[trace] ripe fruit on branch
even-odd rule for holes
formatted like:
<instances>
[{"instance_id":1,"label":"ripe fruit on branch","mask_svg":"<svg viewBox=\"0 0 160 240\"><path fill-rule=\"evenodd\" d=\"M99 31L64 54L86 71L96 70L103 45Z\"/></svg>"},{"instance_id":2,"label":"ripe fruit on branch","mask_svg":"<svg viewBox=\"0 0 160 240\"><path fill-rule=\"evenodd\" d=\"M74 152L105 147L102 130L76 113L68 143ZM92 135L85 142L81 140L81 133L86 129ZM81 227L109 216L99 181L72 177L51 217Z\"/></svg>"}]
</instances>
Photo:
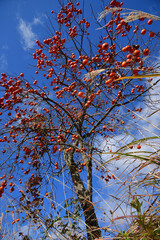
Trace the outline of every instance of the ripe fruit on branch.
<instances>
[{"instance_id":1,"label":"ripe fruit on branch","mask_svg":"<svg viewBox=\"0 0 160 240\"><path fill-rule=\"evenodd\" d=\"M21 73L20 76L23 77L24 77L24 73Z\"/></svg>"},{"instance_id":2,"label":"ripe fruit on branch","mask_svg":"<svg viewBox=\"0 0 160 240\"><path fill-rule=\"evenodd\" d=\"M107 80L106 80L105 84L109 84L113 82L113 79L111 78Z\"/></svg>"},{"instance_id":3,"label":"ripe fruit on branch","mask_svg":"<svg viewBox=\"0 0 160 240\"><path fill-rule=\"evenodd\" d=\"M142 29L141 32L142 35L145 35L146 33L146 29Z\"/></svg>"},{"instance_id":4,"label":"ripe fruit on branch","mask_svg":"<svg viewBox=\"0 0 160 240\"><path fill-rule=\"evenodd\" d=\"M147 48L143 50L143 52L144 56L148 56L149 54L149 49Z\"/></svg>"},{"instance_id":5,"label":"ripe fruit on branch","mask_svg":"<svg viewBox=\"0 0 160 240\"><path fill-rule=\"evenodd\" d=\"M129 51L131 50L131 46L129 45L128 45L122 48L123 53L124 52Z\"/></svg>"},{"instance_id":6,"label":"ripe fruit on branch","mask_svg":"<svg viewBox=\"0 0 160 240\"><path fill-rule=\"evenodd\" d=\"M56 153L58 149L58 147L57 146L53 146L53 151L51 152Z\"/></svg>"},{"instance_id":7,"label":"ripe fruit on branch","mask_svg":"<svg viewBox=\"0 0 160 240\"><path fill-rule=\"evenodd\" d=\"M79 97L83 97L83 92L79 92L78 95Z\"/></svg>"},{"instance_id":8,"label":"ripe fruit on branch","mask_svg":"<svg viewBox=\"0 0 160 240\"><path fill-rule=\"evenodd\" d=\"M140 149L141 147L141 145L139 143L137 146L137 149Z\"/></svg>"},{"instance_id":9,"label":"ripe fruit on branch","mask_svg":"<svg viewBox=\"0 0 160 240\"><path fill-rule=\"evenodd\" d=\"M149 37L154 37L155 35L155 33L154 32L150 32L149 35Z\"/></svg>"},{"instance_id":10,"label":"ripe fruit on branch","mask_svg":"<svg viewBox=\"0 0 160 240\"><path fill-rule=\"evenodd\" d=\"M126 61L123 61L121 65L123 67L127 67L127 65L128 65Z\"/></svg>"},{"instance_id":11,"label":"ripe fruit on branch","mask_svg":"<svg viewBox=\"0 0 160 240\"><path fill-rule=\"evenodd\" d=\"M140 51L139 50L135 50L133 53L133 56L139 56L140 55Z\"/></svg>"},{"instance_id":12,"label":"ripe fruit on branch","mask_svg":"<svg viewBox=\"0 0 160 240\"><path fill-rule=\"evenodd\" d=\"M147 23L149 24L147 25L151 25L153 22L152 18L151 20L150 18Z\"/></svg>"},{"instance_id":13,"label":"ripe fruit on branch","mask_svg":"<svg viewBox=\"0 0 160 240\"><path fill-rule=\"evenodd\" d=\"M104 50L108 50L109 45L107 44L109 43L103 43L102 46L103 51Z\"/></svg>"},{"instance_id":14,"label":"ripe fruit on branch","mask_svg":"<svg viewBox=\"0 0 160 240\"><path fill-rule=\"evenodd\" d=\"M88 60L86 59L84 59L82 63L84 64L82 65L88 65Z\"/></svg>"}]
</instances>

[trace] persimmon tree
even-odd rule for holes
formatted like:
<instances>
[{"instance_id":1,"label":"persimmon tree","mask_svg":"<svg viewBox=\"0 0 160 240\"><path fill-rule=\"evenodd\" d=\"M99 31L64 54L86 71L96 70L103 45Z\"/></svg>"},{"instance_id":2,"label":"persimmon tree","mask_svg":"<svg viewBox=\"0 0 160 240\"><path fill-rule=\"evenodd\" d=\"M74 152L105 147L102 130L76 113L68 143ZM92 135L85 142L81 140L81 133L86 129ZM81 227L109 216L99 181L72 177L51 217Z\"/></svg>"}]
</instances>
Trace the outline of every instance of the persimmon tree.
<instances>
[{"instance_id":1,"label":"persimmon tree","mask_svg":"<svg viewBox=\"0 0 160 240\"><path fill-rule=\"evenodd\" d=\"M132 111L141 112L145 103L145 99L151 89L158 84L159 79L152 83L152 76L158 76L158 70L159 66L152 63L152 56L156 50L156 45L159 39L158 33L152 31L153 22L160 19L154 16L137 11L124 15L123 3L113 0L103 10L98 20L94 19L97 25L97 29L90 33L92 23L86 19L79 3L74 1L62 6L60 11L55 19L50 18L52 29L49 37L42 41L36 40L37 48L33 54L35 72L32 79L25 79L25 72L17 76L11 76L5 73L1 73L0 87L1 87L0 109L1 121L1 137L0 141L2 146L1 165L2 174L1 179L0 196L3 197L8 187L18 203L20 211L26 215L26 219L32 218L35 223L40 221L40 217L47 197L51 201L53 196L50 192L54 193L55 178L65 179L64 185L72 186L78 198L71 203L80 207L86 227L86 235L69 234L71 239L95 239L101 237L101 228L93 199L93 188L94 172L96 171L100 178L104 179L106 183L115 180L115 176L108 172L107 176L101 166L105 164L102 155L106 150L99 143L99 138L109 142L113 135L123 133L127 119L136 119ZM47 229L56 228L52 219L48 216L43 223ZM64 231L60 233L66 235L67 225L61 223ZM92 37L95 33L100 36L98 42ZM51 189L45 193L44 186L50 185ZM55 21L57 21L57 30L53 26ZM141 145L137 143L137 149L141 149ZM65 206L69 209L69 202ZM97 154L96 158L92 157Z\"/></svg>"}]
</instances>

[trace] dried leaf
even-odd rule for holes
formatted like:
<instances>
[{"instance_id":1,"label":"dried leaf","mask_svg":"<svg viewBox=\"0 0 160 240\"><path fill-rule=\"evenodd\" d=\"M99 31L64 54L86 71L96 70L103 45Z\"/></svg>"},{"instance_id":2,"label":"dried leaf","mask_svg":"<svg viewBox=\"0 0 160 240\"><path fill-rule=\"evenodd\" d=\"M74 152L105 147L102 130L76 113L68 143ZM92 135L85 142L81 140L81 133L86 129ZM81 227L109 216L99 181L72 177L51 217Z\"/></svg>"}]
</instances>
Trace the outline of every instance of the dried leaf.
<instances>
[{"instance_id":1,"label":"dried leaf","mask_svg":"<svg viewBox=\"0 0 160 240\"><path fill-rule=\"evenodd\" d=\"M95 77L100 73L106 70L107 69L98 69L100 70L95 70L91 72L88 72L88 73L84 75L83 80L88 80L89 79L94 80Z\"/></svg>"},{"instance_id":2,"label":"dried leaf","mask_svg":"<svg viewBox=\"0 0 160 240\"><path fill-rule=\"evenodd\" d=\"M117 81L125 79L135 79L139 78L137 79L144 78L156 77L160 76L160 73L156 73L158 74L151 74L141 75L131 76L121 77L113 81Z\"/></svg>"}]
</instances>

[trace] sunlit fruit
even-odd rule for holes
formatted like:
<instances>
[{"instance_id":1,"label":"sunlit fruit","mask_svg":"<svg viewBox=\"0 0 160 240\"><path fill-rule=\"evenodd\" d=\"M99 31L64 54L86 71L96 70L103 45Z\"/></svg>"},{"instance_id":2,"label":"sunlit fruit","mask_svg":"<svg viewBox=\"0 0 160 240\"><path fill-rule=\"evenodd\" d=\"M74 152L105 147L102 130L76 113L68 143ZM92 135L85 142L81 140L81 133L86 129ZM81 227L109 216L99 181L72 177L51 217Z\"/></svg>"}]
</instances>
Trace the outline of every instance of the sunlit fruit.
<instances>
[{"instance_id":1,"label":"sunlit fruit","mask_svg":"<svg viewBox=\"0 0 160 240\"><path fill-rule=\"evenodd\" d=\"M137 146L137 149L141 149L141 145L139 143Z\"/></svg>"},{"instance_id":2,"label":"sunlit fruit","mask_svg":"<svg viewBox=\"0 0 160 240\"><path fill-rule=\"evenodd\" d=\"M127 62L125 61L123 61L121 65L123 67L127 67Z\"/></svg>"},{"instance_id":3,"label":"sunlit fruit","mask_svg":"<svg viewBox=\"0 0 160 240\"><path fill-rule=\"evenodd\" d=\"M113 81L112 77L111 79L106 80L105 84L109 84L113 82Z\"/></svg>"},{"instance_id":4,"label":"sunlit fruit","mask_svg":"<svg viewBox=\"0 0 160 240\"><path fill-rule=\"evenodd\" d=\"M86 59L84 59L82 63L84 64L82 65L88 65L88 60Z\"/></svg>"},{"instance_id":5,"label":"sunlit fruit","mask_svg":"<svg viewBox=\"0 0 160 240\"><path fill-rule=\"evenodd\" d=\"M146 29L142 29L141 32L142 35L145 35L146 33Z\"/></svg>"},{"instance_id":6,"label":"sunlit fruit","mask_svg":"<svg viewBox=\"0 0 160 240\"><path fill-rule=\"evenodd\" d=\"M23 77L24 77L24 73L21 73L20 76Z\"/></svg>"},{"instance_id":7,"label":"sunlit fruit","mask_svg":"<svg viewBox=\"0 0 160 240\"><path fill-rule=\"evenodd\" d=\"M152 18L151 20L150 18L147 23L149 24L147 25L151 25L153 22Z\"/></svg>"},{"instance_id":8,"label":"sunlit fruit","mask_svg":"<svg viewBox=\"0 0 160 240\"><path fill-rule=\"evenodd\" d=\"M109 45L107 44L109 43L103 43L102 46L103 51L104 50L108 50Z\"/></svg>"},{"instance_id":9,"label":"sunlit fruit","mask_svg":"<svg viewBox=\"0 0 160 240\"><path fill-rule=\"evenodd\" d=\"M140 55L140 51L139 50L135 50L133 53L133 56L139 56Z\"/></svg>"},{"instance_id":10,"label":"sunlit fruit","mask_svg":"<svg viewBox=\"0 0 160 240\"><path fill-rule=\"evenodd\" d=\"M83 97L83 92L79 92L78 95L79 97Z\"/></svg>"}]
</instances>

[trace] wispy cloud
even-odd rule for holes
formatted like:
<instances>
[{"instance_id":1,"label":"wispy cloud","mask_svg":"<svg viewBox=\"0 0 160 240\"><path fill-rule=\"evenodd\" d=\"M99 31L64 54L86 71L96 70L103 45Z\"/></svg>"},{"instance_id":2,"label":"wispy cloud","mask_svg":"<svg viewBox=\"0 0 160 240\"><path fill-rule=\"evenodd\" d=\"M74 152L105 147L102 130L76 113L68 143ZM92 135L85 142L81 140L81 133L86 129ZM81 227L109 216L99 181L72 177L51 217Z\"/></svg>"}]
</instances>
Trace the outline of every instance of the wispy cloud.
<instances>
[{"instance_id":1,"label":"wispy cloud","mask_svg":"<svg viewBox=\"0 0 160 240\"><path fill-rule=\"evenodd\" d=\"M150 183L152 176L156 179L156 175L159 169L156 164L152 164L149 160L156 160L152 157L158 158L160 140L159 136L160 132L159 119L159 103L160 87L158 83L157 86L152 88L148 97L148 101L146 100L146 105L142 102L141 104L137 103L136 106L138 108L143 107L143 111L139 113L134 112L137 120L127 120L130 127L126 133L123 130L121 134L117 134L107 141L101 137L98 140L99 145L97 144L101 150L106 151L106 154L101 155L102 166L104 166L104 170L107 170L105 174L103 172L104 179L102 180L95 170L94 177L97 173L97 178L95 181L95 186L96 190L94 194L95 199L94 200L97 204L98 218L102 220L101 224L110 228L124 230L133 220L131 213L133 209L130 204L135 197L141 198L140 202L143 201L142 212L149 208L152 201L156 200L156 195ZM112 174L113 173L116 179L112 179L107 182L105 181L105 177ZM133 150L128 147L120 148L125 146L131 142L133 146ZM142 149L137 149L136 147L140 143ZM155 78L148 86L159 79ZM142 160L142 157L146 157L147 161ZM139 139L144 139L144 141L135 141ZM108 145L112 152L109 152ZM117 151L120 154L113 154ZM105 213L102 218L102 213L105 212ZM148 137L153 137L151 138L145 140ZM124 128L127 129L127 124ZM158 204L158 199L155 203ZM131 134L130 133L131 128Z\"/></svg>"},{"instance_id":2,"label":"wispy cloud","mask_svg":"<svg viewBox=\"0 0 160 240\"><path fill-rule=\"evenodd\" d=\"M31 23L25 21L21 18L19 18L18 30L21 36L21 40L22 44L24 50L28 50L29 48L33 48L35 44L35 40L37 39L37 35L36 34L33 30L33 25L42 24L42 22L40 18L35 17Z\"/></svg>"},{"instance_id":3,"label":"wispy cloud","mask_svg":"<svg viewBox=\"0 0 160 240\"><path fill-rule=\"evenodd\" d=\"M33 20L33 23L31 24L37 25L38 24L42 24L42 20L39 18L35 17Z\"/></svg>"},{"instance_id":4,"label":"wispy cloud","mask_svg":"<svg viewBox=\"0 0 160 240\"><path fill-rule=\"evenodd\" d=\"M2 54L0 57L0 71L3 72L1 71L6 71L7 67L8 67L8 63L7 58L5 54Z\"/></svg>"},{"instance_id":5,"label":"wispy cloud","mask_svg":"<svg viewBox=\"0 0 160 240\"><path fill-rule=\"evenodd\" d=\"M33 32L32 28L32 24L26 22L21 18L19 21L18 29L22 39L22 42L24 50L26 50L33 47L35 43L36 38L36 34Z\"/></svg>"},{"instance_id":6,"label":"wispy cloud","mask_svg":"<svg viewBox=\"0 0 160 240\"><path fill-rule=\"evenodd\" d=\"M9 48L6 42L4 45L2 45L1 49L4 50L8 50Z\"/></svg>"}]
</instances>

